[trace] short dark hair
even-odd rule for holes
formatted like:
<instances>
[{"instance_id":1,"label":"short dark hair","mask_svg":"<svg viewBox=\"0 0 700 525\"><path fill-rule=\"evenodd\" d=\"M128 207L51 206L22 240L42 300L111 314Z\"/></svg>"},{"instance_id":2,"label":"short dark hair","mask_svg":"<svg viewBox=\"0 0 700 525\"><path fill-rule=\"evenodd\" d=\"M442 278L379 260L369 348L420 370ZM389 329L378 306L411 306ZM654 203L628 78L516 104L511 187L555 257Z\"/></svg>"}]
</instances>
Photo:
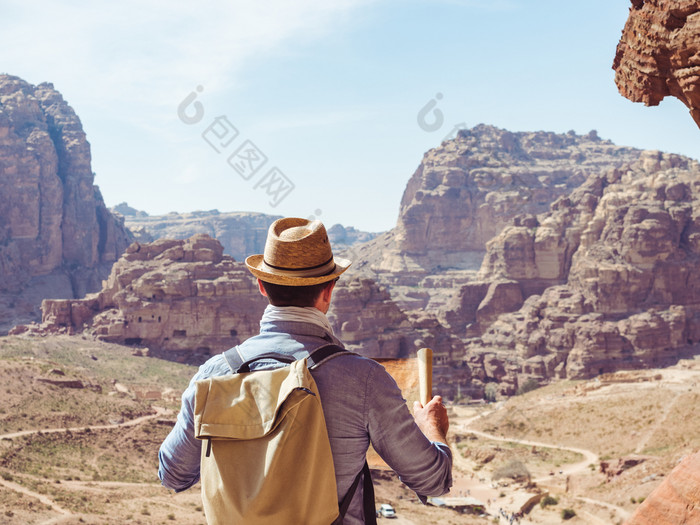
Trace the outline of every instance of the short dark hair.
<instances>
[{"instance_id":1,"label":"short dark hair","mask_svg":"<svg viewBox=\"0 0 700 525\"><path fill-rule=\"evenodd\" d=\"M308 307L313 306L318 298L325 289L333 284L336 280L331 280L319 284L304 286L290 286L282 285L261 281L270 303L275 306L291 306Z\"/></svg>"}]
</instances>

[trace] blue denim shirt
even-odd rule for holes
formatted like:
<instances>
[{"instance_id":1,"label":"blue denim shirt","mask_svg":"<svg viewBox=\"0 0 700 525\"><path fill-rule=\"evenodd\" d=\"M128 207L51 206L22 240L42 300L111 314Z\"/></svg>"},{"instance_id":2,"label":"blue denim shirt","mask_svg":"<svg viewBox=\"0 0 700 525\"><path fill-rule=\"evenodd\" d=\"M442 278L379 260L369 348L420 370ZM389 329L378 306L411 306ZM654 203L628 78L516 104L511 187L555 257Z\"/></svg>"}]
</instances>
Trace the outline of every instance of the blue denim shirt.
<instances>
[{"instance_id":1,"label":"blue denim shirt","mask_svg":"<svg viewBox=\"0 0 700 525\"><path fill-rule=\"evenodd\" d=\"M450 448L444 443L429 441L416 425L394 380L380 364L356 354L348 353L333 357L312 370L321 398L333 456L339 500L346 494L356 475L362 469L370 442L381 457L398 475L402 482L421 496L438 496L447 492L452 484L452 458ZM194 404L194 382L205 378L230 374L231 370L220 353L211 358L200 367L182 396L182 406L175 426L159 449L159 476L164 486L179 491L189 488L199 480L201 441L194 438L193 408ZM246 361L267 351L303 358L316 348L328 343L343 344L315 324L299 322L280 321L261 324L260 334L247 340L237 348ZM351 525L364 523L362 504L362 485L360 483L344 521ZM256 361L250 368L270 368L279 362Z\"/></svg>"}]
</instances>

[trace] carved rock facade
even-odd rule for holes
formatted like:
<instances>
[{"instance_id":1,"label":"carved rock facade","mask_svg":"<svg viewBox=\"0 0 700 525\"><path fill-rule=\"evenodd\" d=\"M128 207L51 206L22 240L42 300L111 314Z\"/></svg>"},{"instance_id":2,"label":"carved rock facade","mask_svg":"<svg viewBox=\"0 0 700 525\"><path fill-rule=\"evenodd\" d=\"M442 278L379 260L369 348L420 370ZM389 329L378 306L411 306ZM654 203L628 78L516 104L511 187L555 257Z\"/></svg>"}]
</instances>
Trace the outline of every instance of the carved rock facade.
<instances>
[{"instance_id":1,"label":"carved rock facade","mask_svg":"<svg viewBox=\"0 0 700 525\"><path fill-rule=\"evenodd\" d=\"M45 300L42 305L43 314L41 331L91 334L99 339L123 344L148 346L152 354L175 360L198 364L213 354L218 353L257 333L259 320L266 304L245 266L224 255L221 243L204 234L198 234L186 240L160 240L146 244L133 243L113 268L101 292L76 300Z\"/></svg>"}]
</instances>

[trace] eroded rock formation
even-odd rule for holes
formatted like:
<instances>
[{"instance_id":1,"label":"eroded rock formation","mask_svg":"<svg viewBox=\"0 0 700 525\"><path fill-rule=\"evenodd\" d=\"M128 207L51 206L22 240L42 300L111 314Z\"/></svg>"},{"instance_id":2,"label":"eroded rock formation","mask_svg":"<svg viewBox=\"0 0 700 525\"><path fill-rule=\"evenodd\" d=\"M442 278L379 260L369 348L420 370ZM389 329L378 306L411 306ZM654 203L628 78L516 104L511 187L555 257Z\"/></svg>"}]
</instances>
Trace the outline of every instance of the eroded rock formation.
<instances>
[{"instance_id":1,"label":"eroded rock formation","mask_svg":"<svg viewBox=\"0 0 700 525\"><path fill-rule=\"evenodd\" d=\"M46 83L34 86L16 77L0 74L0 333L18 323L38 319L38 306L44 297L80 297L87 292L96 290L114 262L130 242L130 237L123 224L108 211L96 186L91 168L90 148L78 117L51 84Z\"/></svg>"},{"instance_id":2,"label":"eroded rock formation","mask_svg":"<svg viewBox=\"0 0 700 525\"><path fill-rule=\"evenodd\" d=\"M257 333L259 320L266 304L245 266L224 255L221 243L204 234L198 234L186 240L159 240L147 244L133 243L114 266L101 291L76 300L45 300L42 305L43 318L39 331L46 333L60 332L90 334L101 340L123 344L147 346L153 354L176 360L198 364L210 356L228 348Z\"/></svg>"},{"instance_id":3,"label":"eroded rock formation","mask_svg":"<svg viewBox=\"0 0 700 525\"><path fill-rule=\"evenodd\" d=\"M609 141L600 139L594 131L585 136L544 132L515 133L485 125L459 131L457 138L427 152L418 168L409 181L403 195L396 228L369 244L370 250L360 253L361 261L376 272L439 272L448 268L478 269L487 243L518 215L544 213L559 196L566 195L585 181L587 176L638 158L639 150L616 146Z\"/></svg>"},{"instance_id":4,"label":"eroded rock formation","mask_svg":"<svg viewBox=\"0 0 700 525\"><path fill-rule=\"evenodd\" d=\"M667 96L674 96L687 106L696 124L700 126L700 39L700 0L632 0L629 17L623 30L614 61L615 81L621 94L634 102L642 102L649 107L657 105Z\"/></svg>"},{"instance_id":5,"label":"eroded rock formation","mask_svg":"<svg viewBox=\"0 0 700 525\"><path fill-rule=\"evenodd\" d=\"M407 316L392 300L388 292L369 279L355 278L339 280L335 290L332 304L328 317L336 332L348 348L369 356L380 358L391 358L408 357L416 352L414 341L420 338L412 328Z\"/></svg>"},{"instance_id":6,"label":"eroded rock formation","mask_svg":"<svg viewBox=\"0 0 700 525\"><path fill-rule=\"evenodd\" d=\"M514 312L517 302L511 295L501 304L502 313L468 349L468 360L476 377L502 382L509 394L525 377L546 378L585 378L620 369L666 366L685 356L697 353L700 342L700 275L697 270L700 259L700 163L677 155L645 151L636 163L589 177L582 186L553 204L549 213L507 226L490 244L479 277L517 284L525 298L523 306Z\"/></svg>"}]
</instances>

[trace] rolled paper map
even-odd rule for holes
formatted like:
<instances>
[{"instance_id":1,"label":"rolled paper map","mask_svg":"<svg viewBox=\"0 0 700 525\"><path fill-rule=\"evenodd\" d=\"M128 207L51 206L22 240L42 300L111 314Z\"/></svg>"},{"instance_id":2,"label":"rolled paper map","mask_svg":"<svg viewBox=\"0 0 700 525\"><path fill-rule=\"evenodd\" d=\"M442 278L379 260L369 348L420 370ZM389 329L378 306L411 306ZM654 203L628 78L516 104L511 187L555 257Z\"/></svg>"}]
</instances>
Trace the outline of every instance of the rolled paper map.
<instances>
[{"instance_id":1,"label":"rolled paper map","mask_svg":"<svg viewBox=\"0 0 700 525\"><path fill-rule=\"evenodd\" d=\"M418 371L420 395L420 402L424 407L432 398L432 357L433 351L429 348L420 348L417 353Z\"/></svg>"}]
</instances>

